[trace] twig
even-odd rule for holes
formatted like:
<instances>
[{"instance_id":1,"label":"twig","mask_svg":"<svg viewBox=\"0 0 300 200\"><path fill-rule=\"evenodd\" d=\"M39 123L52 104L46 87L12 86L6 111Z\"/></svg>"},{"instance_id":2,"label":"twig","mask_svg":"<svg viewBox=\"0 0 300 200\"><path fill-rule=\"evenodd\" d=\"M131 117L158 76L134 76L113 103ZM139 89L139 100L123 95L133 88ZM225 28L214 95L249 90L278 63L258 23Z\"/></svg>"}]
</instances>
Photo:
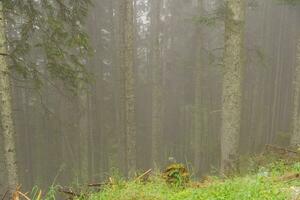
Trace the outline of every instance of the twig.
<instances>
[{"instance_id":1,"label":"twig","mask_svg":"<svg viewBox=\"0 0 300 200\"><path fill-rule=\"evenodd\" d=\"M109 182L112 186L113 184L113 180L110 176L109 178Z\"/></svg>"},{"instance_id":2,"label":"twig","mask_svg":"<svg viewBox=\"0 0 300 200\"><path fill-rule=\"evenodd\" d=\"M4 194L2 198L0 199L3 200L4 200L9 191L8 189Z\"/></svg>"},{"instance_id":3,"label":"twig","mask_svg":"<svg viewBox=\"0 0 300 200\"><path fill-rule=\"evenodd\" d=\"M91 183L87 185L89 186L87 187L100 187L104 185L107 185L107 183Z\"/></svg>"},{"instance_id":4,"label":"twig","mask_svg":"<svg viewBox=\"0 0 300 200\"><path fill-rule=\"evenodd\" d=\"M22 196L27 200L32 200L30 198L26 196L27 195L19 191L16 192L18 193Z\"/></svg>"},{"instance_id":5,"label":"twig","mask_svg":"<svg viewBox=\"0 0 300 200\"><path fill-rule=\"evenodd\" d=\"M148 174L152 172L152 169L150 169L148 170L141 175L137 177L134 181L137 181L148 175Z\"/></svg>"}]
</instances>

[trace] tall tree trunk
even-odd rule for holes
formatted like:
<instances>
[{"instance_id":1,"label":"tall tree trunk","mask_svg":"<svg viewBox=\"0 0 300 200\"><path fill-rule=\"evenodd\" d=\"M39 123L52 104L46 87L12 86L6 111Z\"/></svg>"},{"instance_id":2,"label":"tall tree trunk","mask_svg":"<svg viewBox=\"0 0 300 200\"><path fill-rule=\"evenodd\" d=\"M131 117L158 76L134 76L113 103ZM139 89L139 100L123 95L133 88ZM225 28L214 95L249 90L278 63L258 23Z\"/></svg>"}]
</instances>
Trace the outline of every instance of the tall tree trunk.
<instances>
[{"instance_id":1,"label":"tall tree trunk","mask_svg":"<svg viewBox=\"0 0 300 200\"><path fill-rule=\"evenodd\" d=\"M241 117L241 102L242 90L241 86L242 82L242 74L244 66L244 37L245 15L245 0L227 0L226 3L225 35L224 66L223 78L222 111L221 145L221 172L226 173L236 169L239 141Z\"/></svg>"},{"instance_id":2,"label":"tall tree trunk","mask_svg":"<svg viewBox=\"0 0 300 200\"><path fill-rule=\"evenodd\" d=\"M115 123L114 127L115 129L115 133L117 137L118 150L117 151L118 155L117 157L118 161L117 164L119 168L124 176L127 172L126 168L126 155L124 141L125 141L124 114L124 75L122 71L123 49L122 48L124 31L123 24L123 13L122 15L123 2L119 1L113 2L114 12L120 14L113 17L113 37L112 35L113 41L113 53L114 51L113 58L113 70L112 74L113 78L114 103L115 115Z\"/></svg>"},{"instance_id":3,"label":"tall tree trunk","mask_svg":"<svg viewBox=\"0 0 300 200\"><path fill-rule=\"evenodd\" d=\"M136 104L135 93L134 60L134 23L133 19L134 15L133 8L133 0L122 0L120 12L122 21L121 31L123 35L122 47L122 53L121 53L123 65L122 70L124 74L124 102L125 132L125 136L126 154L126 163L127 171L129 176L133 176L136 170Z\"/></svg>"},{"instance_id":4,"label":"tall tree trunk","mask_svg":"<svg viewBox=\"0 0 300 200\"><path fill-rule=\"evenodd\" d=\"M162 87L163 83L162 78L163 77L162 72L161 56L160 43L160 16L161 0L153 0L151 6L151 31L152 35L151 46L151 59L152 81L152 161L154 167L159 167L161 163L160 159L161 155L160 148L161 147L160 140L161 142L163 123L162 125L163 116L162 93Z\"/></svg>"},{"instance_id":5,"label":"tall tree trunk","mask_svg":"<svg viewBox=\"0 0 300 200\"><path fill-rule=\"evenodd\" d=\"M11 190L15 189L18 183L17 169L16 158L16 152L14 136L15 133L13 120L12 115L12 103L11 88L9 76L9 71L6 60L5 56L0 55L0 115L1 125L4 142L4 152L7 172L8 180L8 185ZM5 26L3 12L3 7L0 1L0 53L6 53L6 47L5 40L6 42L5 31Z\"/></svg>"},{"instance_id":6,"label":"tall tree trunk","mask_svg":"<svg viewBox=\"0 0 300 200\"><path fill-rule=\"evenodd\" d=\"M297 63L295 69L294 88L294 99L293 118L293 126L292 135L290 143L293 146L299 145L300 143L300 103L299 105L300 97L300 38L298 39L297 54Z\"/></svg>"},{"instance_id":7,"label":"tall tree trunk","mask_svg":"<svg viewBox=\"0 0 300 200\"><path fill-rule=\"evenodd\" d=\"M80 149L79 156L79 164L80 168L79 171L80 177L80 181L85 184L88 180L89 159L88 158L89 151L88 146L89 142L89 127L88 114L89 106L88 95L87 91L81 88L83 90L80 95L79 93L79 114L80 112L79 121L79 140L80 138L79 145L79 151Z\"/></svg>"},{"instance_id":8,"label":"tall tree trunk","mask_svg":"<svg viewBox=\"0 0 300 200\"><path fill-rule=\"evenodd\" d=\"M194 155L194 165L196 170L196 174L199 174L201 165L201 158L203 155L201 152L202 148L203 150L201 139L202 132L203 116L202 91L203 65L201 52L202 46L201 25L197 24L196 30L197 48L196 53L195 74L195 104L194 121L195 119L194 128L194 139L195 143L194 150L195 154ZM202 10L203 12L202 5L202 0L198 0L198 9L197 7L198 12L202 15Z\"/></svg>"}]
</instances>

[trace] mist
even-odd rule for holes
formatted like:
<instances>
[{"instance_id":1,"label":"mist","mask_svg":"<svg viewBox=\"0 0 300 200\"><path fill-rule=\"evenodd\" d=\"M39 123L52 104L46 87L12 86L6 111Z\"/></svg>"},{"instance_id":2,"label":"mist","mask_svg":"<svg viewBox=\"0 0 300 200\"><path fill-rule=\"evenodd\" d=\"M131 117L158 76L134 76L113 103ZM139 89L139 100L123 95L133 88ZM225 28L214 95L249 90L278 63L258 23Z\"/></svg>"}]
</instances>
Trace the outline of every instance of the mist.
<instances>
[{"instance_id":1,"label":"mist","mask_svg":"<svg viewBox=\"0 0 300 200\"><path fill-rule=\"evenodd\" d=\"M45 189L53 185L76 185L101 182L116 174L129 178L149 169L162 170L173 162L182 163L192 172L195 179L200 179L204 176L237 169L239 158L261 153L269 145L281 147L295 147L300 144L300 7L297 1L259 0L236 1L206 0L96 0L85 6L78 1L79 10L72 9L77 6L65 0L65 12L55 0L45 6L42 0L28 1L36 12L27 16L26 11L32 9L25 3L20 9L16 0L11 3L0 2L5 8L1 15L0 36L0 113L1 126L0 143L0 194L20 184L24 190L31 190L35 185ZM64 16L60 12L69 13Z\"/></svg>"}]
</instances>

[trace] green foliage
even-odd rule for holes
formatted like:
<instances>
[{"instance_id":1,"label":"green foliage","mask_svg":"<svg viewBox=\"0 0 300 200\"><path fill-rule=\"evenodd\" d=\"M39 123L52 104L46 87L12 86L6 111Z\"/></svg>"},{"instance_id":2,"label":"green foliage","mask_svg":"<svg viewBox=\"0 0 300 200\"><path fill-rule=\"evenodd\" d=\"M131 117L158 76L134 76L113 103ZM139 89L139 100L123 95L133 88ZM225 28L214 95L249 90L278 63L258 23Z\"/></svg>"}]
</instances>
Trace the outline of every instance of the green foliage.
<instances>
[{"instance_id":1,"label":"green foliage","mask_svg":"<svg viewBox=\"0 0 300 200\"><path fill-rule=\"evenodd\" d=\"M195 183L191 182L184 187L178 187L174 184L169 184L165 179L160 176L152 176L149 181L145 183L143 182L131 181L127 182L123 180L118 181L113 185L108 185L98 193L91 194L86 200L134 200L138 199L149 200L211 200L263 200L281 200L290 199L292 186L298 187L300 183L299 179L296 179L284 181L279 181L283 175L299 173L300 171L300 162L295 162L289 164L283 160L278 160L259 167L255 171L250 171L250 173L242 177L237 177L229 178L224 180L219 178L210 178L206 181L199 183Z\"/></svg>"},{"instance_id":2,"label":"green foliage","mask_svg":"<svg viewBox=\"0 0 300 200\"><path fill-rule=\"evenodd\" d=\"M241 178L236 178L225 180L227 181L216 180L209 185L205 186L180 188L168 185L162 180L157 179L145 184L133 182L119 184L113 187L108 187L99 193L91 195L88 199L91 200L132 200L136 199L151 200L187 200L185 199L194 200L246 200L250 199L255 200L267 199L278 200L283 200L287 199L289 195L288 192L281 192L288 186L280 182L275 182L266 177L262 177L258 176L249 176Z\"/></svg>"},{"instance_id":3,"label":"green foliage","mask_svg":"<svg viewBox=\"0 0 300 200\"><path fill-rule=\"evenodd\" d=\"M56 200L56 194L57 196L56 192L58 188L58 186L56 186L52 185L49 189L47 193L44 195L43 195L41 190L37 187L34 187L31 192L30 195L30 199L35 200L42 200L40 199L47 200Z\"/></svg>"},{"instance_id":4,"label":"green foliage","mask_svg":"<svg viewBox=\"0 0 300 200\"><path fill-rule=\"evenodd\" d=\"M201 182L186 182L185 187L179 187L175 184L171 184L165 179L164 175L159 174L150 176L147 182L135 180L127 181L117 174L112 178L110 183L102 187L100 192L95 192L95 190L87 191L83 191L81 196L78 200L138 200L140 199L145 200L238 200L282 200L289 199L293 193L291 188L300 187L300 182L299 178L285 179L281 178L291 175L300 173L300 161L296 160L292 162L288 159L284 160L271 156L267 155L255 159L251 159L255 164L251 165L247 174L243 176L239 176L223 179L216 177L208 177ZM177 180L178 174L182 173L184 166L177 164L173 164L165 171ZM55 200L55 193L56 189L53 185L47 195L43 195L43 199L51 200ZM36 187L30 196L34 200L38 200L37 198L39 191Z\"/></svg>"},{"instance_id":5,"label":"green foliage","mask_svg":"<svg viewBox=\"0 0 300 200\"><path fill-rule=\"evenodd\" d=\"M10 63L10 67L21 75L26 79L30 79L34 81L36 86L40 87L48 73L53 78L60 80L70 89L74 91L84 82L89 81L89 75L84 65L90 52L88 37L83 28L84 20L88 13L88 8L90 4L90 0L53 0L55 1L41 0L38 1L34 0L3 0L3 9L5 17L7 21L7 36L9 51Z\"/></svg>"}]
</instances>

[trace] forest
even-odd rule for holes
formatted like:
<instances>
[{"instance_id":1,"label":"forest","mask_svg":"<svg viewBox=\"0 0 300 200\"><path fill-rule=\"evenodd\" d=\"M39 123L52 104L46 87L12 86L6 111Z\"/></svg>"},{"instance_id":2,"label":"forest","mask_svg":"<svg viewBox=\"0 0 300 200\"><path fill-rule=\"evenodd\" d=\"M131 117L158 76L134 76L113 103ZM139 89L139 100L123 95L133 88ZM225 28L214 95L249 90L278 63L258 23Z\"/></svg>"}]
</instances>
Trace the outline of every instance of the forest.
<instances>
[{"instance_id":1,"label":"forest","mask_svg":"<svg viewBox=\"0 0 300 200\"><path fill-rule=\"evenodd\" d=\"M209 199L213 200L274 199L292 199L279 195L282 188L291 187L299 192L293 200L300 199L300 177L300 0L0 0L0 199L56 199L35 194L32 198L23 191L46 191L57 186L72 186L83 189L84 185L102 183L109 187L102 192L81 196L69 191L72 198L86 200L160 200ZM249 160L263 155L265 160L270 160L274 155L265 156L266 151L279 155L279 160L257 170L258 184L253 184L253 195L248 187L252 179L237 178L252 164ZM172 189L163 180L157 181L154 174L169 173L173 166L179 175L175 177L173 171L166 176L176 179L176 187ZM293 173L293 181L282 185L260 177L264 168L275 179L286 180L285 173ZM218 177L207 190L191 190L206 177ZM226 191L240 188L252 194L230 194ZM116 189L111 185L119 185L113 177L120 177L126 186ZM135 183L147 178L155 180L144 186ZM119 194L136 193L146 191L140 196L118 196ZM162 192L158 196L146 197L147 192ZM255 196L261 191L277 197ZM168 191L168 196L161 196L164 190ZM12 197L15 191L22 196ZM272 185L271 189L266 189L264 185ZM181 184L191 181L188 186ZM61 188L61 193L69 193Z\"/></svg>"}]
</instances>

